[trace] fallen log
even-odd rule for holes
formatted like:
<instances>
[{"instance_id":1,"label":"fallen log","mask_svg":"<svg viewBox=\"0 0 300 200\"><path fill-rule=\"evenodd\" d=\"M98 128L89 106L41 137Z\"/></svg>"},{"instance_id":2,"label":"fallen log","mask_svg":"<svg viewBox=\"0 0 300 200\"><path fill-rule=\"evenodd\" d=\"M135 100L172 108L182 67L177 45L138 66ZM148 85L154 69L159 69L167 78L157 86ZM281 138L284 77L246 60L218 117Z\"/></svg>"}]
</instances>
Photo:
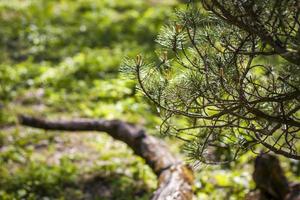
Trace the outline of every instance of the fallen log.
<instances>
[{"instance_id":1,"label":"fallen log","mask_svg":"<svg viewBox=\"0 0 300 200\"><path fill-rule=\"evenodd\" d=\"M52 121L26 116L19 116L19 120L22 125L48 130L77 131L96 131L105 132L117 140L123 141L125 143L133 150L135 154L143 158L152 169L158 178L158 186L151 198L153 200L191 200L193 195L192 189L193 179L193 171L181 161L170 153L165 143L157 138L146 134L144 130L132 124L118 120L97 120L85 119L65 121Z\"/></svg>"}]
</instances>

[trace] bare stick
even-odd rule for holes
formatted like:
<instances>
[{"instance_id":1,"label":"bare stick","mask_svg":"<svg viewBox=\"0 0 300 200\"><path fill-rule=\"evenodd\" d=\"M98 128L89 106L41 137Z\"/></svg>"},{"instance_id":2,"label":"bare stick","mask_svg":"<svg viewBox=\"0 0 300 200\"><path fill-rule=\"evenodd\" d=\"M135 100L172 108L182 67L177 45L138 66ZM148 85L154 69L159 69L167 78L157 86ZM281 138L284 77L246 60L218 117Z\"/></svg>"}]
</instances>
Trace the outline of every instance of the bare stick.
<instances>
[{"instance_id":1,"label":"bare stick","mask_svg":"<svg viewBox=\"0 0 300 200\"><path fill-rule=\"evenodd\" d=\"M26 116L19 116L20 123L23 125L49 130L78 131L96 131L105 132L115 139L122 141L128 145L133 150L135 154L143 158L146 162L153 170L158 177L158 187L152 196L151 200L163 200L167 199L180 200L188 200L192 199L193 193L192 194L193 174L190 168L183 164L184 163L171 154L166 145L160 140L152 136L147 135L144 130L134 125L118 120L97 120L85 119L65 121L52 121Z\"/></svg>"}]
</instances>

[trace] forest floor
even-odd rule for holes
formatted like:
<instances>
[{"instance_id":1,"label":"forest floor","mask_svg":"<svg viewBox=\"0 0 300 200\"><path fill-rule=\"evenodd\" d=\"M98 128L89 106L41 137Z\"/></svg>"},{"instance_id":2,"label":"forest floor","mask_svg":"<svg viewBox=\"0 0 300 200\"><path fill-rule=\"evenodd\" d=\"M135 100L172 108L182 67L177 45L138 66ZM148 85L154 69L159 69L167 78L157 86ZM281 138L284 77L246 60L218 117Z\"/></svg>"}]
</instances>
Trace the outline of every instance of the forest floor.
<instances>
[{"instance_id":1,"label":"forest floor","mask_svg":"<svg viewBox=\"0 0 300 200\"><path fill-rule=\"evenodd\" d=\"M126 199L130 198L139 199L148 199L156 184L156 179L150 168L139 158L133 155L132 151L123 143L115 141L104 133L86 132L49 132L20 127L16 128L10 127L1 130L2 144L0 151L0 155L2 159L8 158L11 162L6 162L5 166L7 175L6 180L0 180L8 184L7 191L14 190L19 187L18 191L10 191L17 194L19 198L44 198L48 196L50 199L61 197L68 199ZM26 187L30 187L33 194L27 193ZM9 174L14 176L9 178Z\"/></svg>"},{"instance_id":2,"label":"forest floor","mask_svg":"<svg viewBox=\"0 0 300 200\"><path fill-rule=\"evenodd\" d=\"M155 175L142 159L138 157L124 144L114 140L104 133L47 131L24 127L18 123L17 115L23 114L57 120L64 119L90 118L95 119L118 119L127 121L144 127L148 133L164 139L173 152L189 162L181 147L181 142L169 137L163 137L159 132L160 119L156 109L137 91L135 82L125 75L120 73L120 67L125 58L135 58L136 54L155 55L157 45L154 41L166 20L171 19L175 9L185 8L182 3L173 1L169 4L151 1L130 0L126 1L108 0L99 1L89 0L27 0L11 0L9 1L0 1L0 102L0 199L7 200L15 199L44 200L54 199L77 200L83 199L122 200L149 199L157 184ZM250 151L236 162L225 165L211 166L199 164L195 171L195 185L194 190L196 199L243 199L246 193L254 188L252 177L254 155ZM299 162L292 162L282 159L283 166L288 176L294 180L299 179Z\"/></svg>"}]
</instances>

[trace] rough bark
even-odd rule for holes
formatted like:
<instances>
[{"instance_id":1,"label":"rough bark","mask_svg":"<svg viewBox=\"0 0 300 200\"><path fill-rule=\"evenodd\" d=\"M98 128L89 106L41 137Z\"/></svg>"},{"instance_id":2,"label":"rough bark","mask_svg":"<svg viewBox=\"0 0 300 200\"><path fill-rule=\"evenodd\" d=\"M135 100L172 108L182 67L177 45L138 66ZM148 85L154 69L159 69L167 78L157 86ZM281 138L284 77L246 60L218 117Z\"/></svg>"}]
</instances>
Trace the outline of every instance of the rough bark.
<instances>
[{"instance_id":1,"label":"rough bark","mask_svg":"<svg viewBox=\"0 0 300 200\"><path fill-rule=\"evenodd\" d=\"M275 156L268 154L262 154L257 157L255 161L255 169L253 174L253 178L256 184L257 189L249 194L247 200L300 200L300 184L290 184L284 174L284 172L281 167L279 161Z\"/></svg>"},{"instance_id":2,"label":"rough bark","mask_svg":"<svg viewBox=\"0 0 300 200\"><path fill-rule=\"evenodd\" d=\"M193 193L192 194L193 174L191 169L185 165L177 158L172 155L165 144L160 140L152 136L147 135L144 130L132 124L117 120L94 120L86 119L66 121L50 121L42 119L25 116L20 116L19 119L20 123L24 125L47 130L79 131L95 131L106 132L115 139L122 141L128 145L133 150L135 154L145 159L146 163L151 167L158 178L158 187L152 196L151 200L188 200L192 199Z\"/></svg>"}]
</instances>

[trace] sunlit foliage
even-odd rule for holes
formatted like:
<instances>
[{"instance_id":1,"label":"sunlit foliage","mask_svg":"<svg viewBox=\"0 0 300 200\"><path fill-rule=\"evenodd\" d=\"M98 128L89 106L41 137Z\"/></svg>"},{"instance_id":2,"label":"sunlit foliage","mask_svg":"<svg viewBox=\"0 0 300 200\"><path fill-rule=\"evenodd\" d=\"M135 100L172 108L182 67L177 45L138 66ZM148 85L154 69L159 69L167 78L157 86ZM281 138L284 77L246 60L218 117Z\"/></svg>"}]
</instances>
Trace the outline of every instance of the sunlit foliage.
<instances>
[{"instance_id":1,"label":"sunlit foliage","mask_svg":"<svg viewBox=\"0 0 300 200\"><path fill-rule=\"evenodd\" d=\"M297 0L278 1L258 1L252 0L238 1L204 0L199 3L190 3L185 10L177 12L177 18L171 21L162 29L157 41L161 46L161 50L157 51L157 58L147 59L140 55L124 64L124 70L134 75L140 86L141 91L157 106L163 119L162 131L180 138L186 142L186 149L192 158L207 163L225 162L234 160L240 155L249 150L266 152L270 151L291 158L300 160L300 149L299 143L300 135L300 106L299 102L300 92L300 37L300 6Z\"/></svg>"}]
</instances>

